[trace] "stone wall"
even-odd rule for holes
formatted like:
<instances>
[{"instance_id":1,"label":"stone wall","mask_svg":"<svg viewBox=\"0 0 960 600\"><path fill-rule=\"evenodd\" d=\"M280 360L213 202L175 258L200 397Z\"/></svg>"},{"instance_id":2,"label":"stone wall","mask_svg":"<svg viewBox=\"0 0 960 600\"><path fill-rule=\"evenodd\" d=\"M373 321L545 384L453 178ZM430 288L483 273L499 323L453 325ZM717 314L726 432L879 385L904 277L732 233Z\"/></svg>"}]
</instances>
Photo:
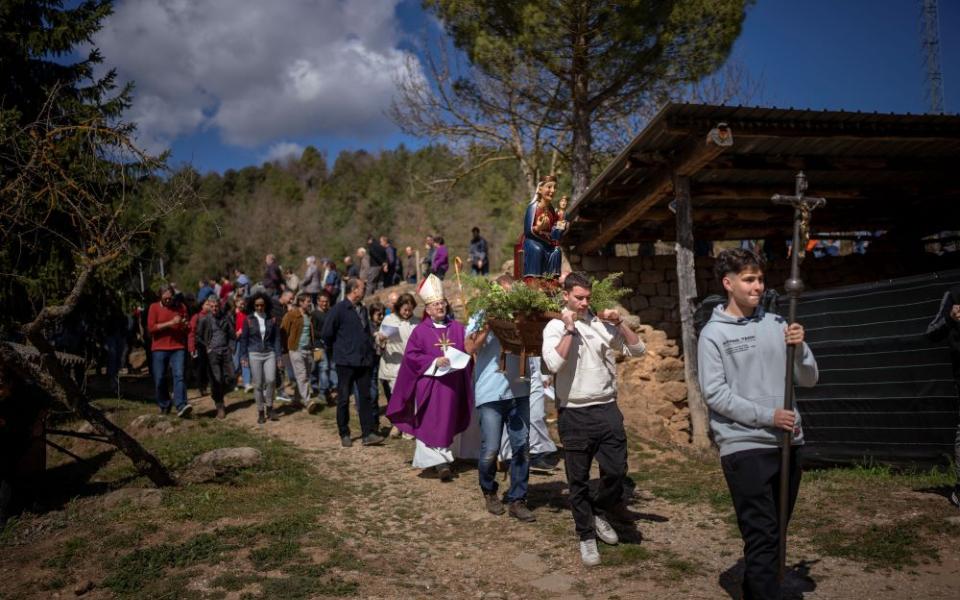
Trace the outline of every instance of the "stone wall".
<instances>
[{"instance_id":1,"label":"stone wall","mask_svg":"<svg viewBox=\"0 0 960 600\"><path fill-rule=\"evenodd\" d=\"M666 333L669 338L680 339L680 321L677 301L678 293L675 255L625 257L581 256L571 253L568 258L572 270L582 270L596 277L603 277L610 273L623 272L623 286L633 289L634 293L623 300L623 306L639 317L640 321ZM960 252L940 257L928 254L909 260L895 254L871 253L819 258L808 257L801 265L801 276L808 290L824 289L960 267ZM713 274L714 257L696 257L695 262L697 289L699 300L710 294L724 294ZM783 292L783 283L789 274L789 260L784 258L769 264L765 271L767 287Z\"/></svg>"},{"instance_id":2,"label":"stone wall","mask_svg":"<svg viewBox=\"0 0 960 600\"><path fill-rule=\"evenodd\" d=\"M635 324L632 318L628 318L628 324L635 328L646 346L646 352L640 357L623 359L618 366L619 404L627 426L650 438L678 445L687 445L690 439L689 409L687 405L687 388L684 379L684 367L676 341L667 338L664 332L643 324Z\"/></svg>"}]
</instances>

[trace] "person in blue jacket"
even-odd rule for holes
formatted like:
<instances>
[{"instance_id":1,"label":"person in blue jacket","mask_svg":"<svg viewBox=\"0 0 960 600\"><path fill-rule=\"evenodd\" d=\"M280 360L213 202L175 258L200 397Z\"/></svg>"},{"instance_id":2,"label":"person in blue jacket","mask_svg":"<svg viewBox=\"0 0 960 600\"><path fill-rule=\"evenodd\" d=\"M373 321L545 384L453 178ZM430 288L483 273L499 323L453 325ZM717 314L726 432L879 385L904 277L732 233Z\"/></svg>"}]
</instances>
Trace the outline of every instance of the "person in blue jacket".
<instances>
[{"instance_id":1,"label":"person in blue jacket","mask_svg":"<svg viewBox=\"0 0 960 600\"><path fill-rule=\"evenodd\" d=\"M248 303L252 310L245 320L241 332L239 341L241 361L242 365L250 368L253 381L254 392L258 413L258 423L263 424L268 418L272 421L277 421L277 416L273 408L277 369L277 364L281 354L281 335L277 321L272 315L270 298L265 292L257 292Z\"/></svg>"}]
</instances>

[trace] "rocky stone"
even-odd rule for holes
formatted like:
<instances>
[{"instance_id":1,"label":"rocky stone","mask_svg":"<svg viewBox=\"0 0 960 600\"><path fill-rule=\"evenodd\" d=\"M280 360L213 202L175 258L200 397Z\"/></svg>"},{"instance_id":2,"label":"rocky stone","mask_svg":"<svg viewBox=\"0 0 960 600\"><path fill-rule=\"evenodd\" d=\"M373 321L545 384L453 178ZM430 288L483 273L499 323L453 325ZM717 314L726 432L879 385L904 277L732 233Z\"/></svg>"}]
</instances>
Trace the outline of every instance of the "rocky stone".
<instances>
[{"instance_id":1,"label":"rocky stone","mask_svg":"<svg viewBox=\"0 0 960 600\"><path fill-rule=\"evenodd\" d=\"M666 309L672 309L676 308L677 304L677 299L675 298L664 296L656 296L651 298L649 302L651 306Z\"/></svg>"},{"instance_id":2,"label":"rocky stone","mask_svg":"<svg viewBox=\"0 0 960 600\"><path fill-rule=\"evenodd\" d=\"M629 301L631 308L633 311L641 310L649 306L649 301L646 296L638 296L631 297Z\"/></svg>"},{"instance_id":3,"label":"rocky stone","mask_svg":"<svg viewBox=\"0 0 960 600\"><path fill-rule=\"evenodd\" d=\"M675 342L669 341L665 344L656 350L657 354L662 357L678 357L680 352Z\"/></svg>"},{"instance_id":4,"label":"rocky stone","mask_svg":"<svg viewBox=\"0 0 960 600\"><path fill-rule=\"evenodd\" d=\"M557 594L568 592L576 580L571 576L561 573L552 573L543 577L530 581L530 585L539 590L550 593Z\"/></svg>"},{"instance_id":5,"label":"rocky stone","mask_svg":"<svg viewBox=\"0 0 960 600\"><path fill-rule=\"evenodd\" d=\"M680 381L684 381L684 364L679 358L673 357L664 357L657 366L656 373L656 378L658 382Z\"/></svg>"},{"instance_id":6,"label":"rocky stone","mask_svg":"<svg viewBox=\"0 0 960 600\"><path fill-rule=\"evenodd\" d=\"M596 271L606 270L607 266L607 258L598 256L584 256L582 259L582 269L596 276Z\"/></svg>"},{"instance_id":7,"label":"rocky stone","mask_svg":"<svg viewBox=\"0 0 960 600\"><path fill-rule=\"evenodd\" d=\"M648 296L648 297L657 295L656 284L654 283L644 283L642 282L634 287L634 291L639 295Z\"/></svg>"},{"instance_id":8,"label":"rocky stone","mask_svg":"<svg viewBox=\"0 0 960 600\"><path fill-rule=\"evenodd\" d=\"M664 274L662 270L648 270L640 272L640 282L643 284L655 284L664 282Z\"/></svg>"},{"instance_id":9,"label":"rocky stone","mask_svg":"<svg viewBox=\"0 0 960 600\"><path fill-rule=\"evenodd\" d=\"M128 426L128 431L135 434L138 432L143 433L168 434L174 431L176 427L172 421L172 417L156 414L141 415L132 420Z\"/></svg>"},{"instance_id":10,"label":"rocky stone","mask_svg":"<svg viewBox=\"0 0 960 600\"><path fill-rule=\"evenodd\" d=\"M196 457L192 464L199 465L208 465L218 468L240 468L253 466L262 462L262 454L260 450L250 447L239 447L235 448L221 448L209 451Z\"/></svg>"},{"instance_id":11,"label":"rocky stone","mask_svg":"<svg viewBox=\"0 0 960 600\"><path fill-rule=\"evenodd\" d=\"M663 309L661 308L650 307L639 311L636 316L643 322L648 323L653 323L659 321L663 316Z\"/></svg>"},{"instance_id":12,"label":"rocky stone","mask_svg":"<svg viewBox=\"0 0 960 600\"><path fill-rule=\"evenodd\" d=\"M607 260L607 269L611 271L624 273L630 270L630 259L627 257L609 257Z\"/></svg>"},{"instance_id":13,"label":"rocky stone","mask_svg":"<svg viewBox=\"0 0 960 600\"><path fill-rule=\"evenodd\" d=\"M199 483L212 480L221 475L239 469L254 466L262 462L262 454L259 450L249 447L239 447L237 448L221 448L209 451L196 457L187 468L183 476L184 480L193 483Z\"/></svg>"},{"instance_id":14,"label":"rocky stone","mask_svg":"<svg viewBox=\"0 0 960 600\"><path fill-rule=\"evenodd\" d=\"M77 596L82 596L93 590L96 586L94 582L88 579L84 582L78 585L74 590L74 594Z\"/></svg>"},{"instance_id":15,"label":"rocky stone","mask_svg":"<svg viewBox=\"0 0 960 600\"><path fill-rule=\"evenodd\" d=\"M513 561L513 565L522 570L532 573L541 574L547 572L547 565L537 556L530 553L522 552L515 557Z\"/></svg>"},{"instance_id":16,"label":"rocky stone","mask_svg":"<svg viewBox=\"0 0 960 600\"><path fill-rule=\"evenodd\" d=\"M161 489L151 488L122 488L106 494L100 501L104 509L113 509L125 503L127 503L136 508L155 508L160 506L163 495Z\"/></svg>"},{"instance_id":17,"label":"rocky stone","mask_svg":"<svg viewBox=\"0 0 960 600\"><path fill-rule=\"evenodd\" d=\"M672 403L678 403L686 400L687 394L687 387L685 383L681 381L668 381L661 384L659 388L660 395L663 399Z\"/></svg>"},{"instance_id":18,"label":"rocky stone","mask_svg":"<svg viewBox=\"0 0 960 600\"><path fill-rule=\"evenodd\" d=\"M664 419L670 420L673 415L676 411L675 407L670 403L664 403L658 408L653 412Z\"/></svg>"}]
</instances>

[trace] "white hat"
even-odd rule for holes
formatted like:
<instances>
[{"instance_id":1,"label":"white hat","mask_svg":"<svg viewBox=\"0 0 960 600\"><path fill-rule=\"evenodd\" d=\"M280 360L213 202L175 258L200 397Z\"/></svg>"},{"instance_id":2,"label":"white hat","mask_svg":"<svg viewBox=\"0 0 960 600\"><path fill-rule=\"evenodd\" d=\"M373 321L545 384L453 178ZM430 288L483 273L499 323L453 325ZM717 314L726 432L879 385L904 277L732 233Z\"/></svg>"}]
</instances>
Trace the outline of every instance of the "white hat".
<instances>
[{"instance_id":1,"label":"white hat","mask_svg":"<svg viewBox=\"0 0 960 600\"><path fill-rule=\"evenodd\" d=\"M430 273L423 281L420 285L417 291L424 304L430 304L444 299L444 295L442 281L434 275Z\"/></svg>"}]
</instances>

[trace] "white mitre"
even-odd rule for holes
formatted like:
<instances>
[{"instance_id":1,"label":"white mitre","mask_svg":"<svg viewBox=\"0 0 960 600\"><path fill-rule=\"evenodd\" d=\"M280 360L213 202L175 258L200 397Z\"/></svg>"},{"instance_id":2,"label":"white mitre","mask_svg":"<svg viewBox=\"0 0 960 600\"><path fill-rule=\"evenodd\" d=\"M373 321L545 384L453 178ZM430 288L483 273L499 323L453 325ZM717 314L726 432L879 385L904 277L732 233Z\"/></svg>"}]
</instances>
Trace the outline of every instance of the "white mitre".
<instances>
[{"instance_id":1,"label":"white mitre","mask_svg":"<svg viewBox=\"0 0 960 600\"><path fill-rule=\"evenodd\" d=\"M418 294L425 305L439 301L444 300L443 282L433 274L429 274L423 281L418 289Z\"/></svg>"}]
</instances>

